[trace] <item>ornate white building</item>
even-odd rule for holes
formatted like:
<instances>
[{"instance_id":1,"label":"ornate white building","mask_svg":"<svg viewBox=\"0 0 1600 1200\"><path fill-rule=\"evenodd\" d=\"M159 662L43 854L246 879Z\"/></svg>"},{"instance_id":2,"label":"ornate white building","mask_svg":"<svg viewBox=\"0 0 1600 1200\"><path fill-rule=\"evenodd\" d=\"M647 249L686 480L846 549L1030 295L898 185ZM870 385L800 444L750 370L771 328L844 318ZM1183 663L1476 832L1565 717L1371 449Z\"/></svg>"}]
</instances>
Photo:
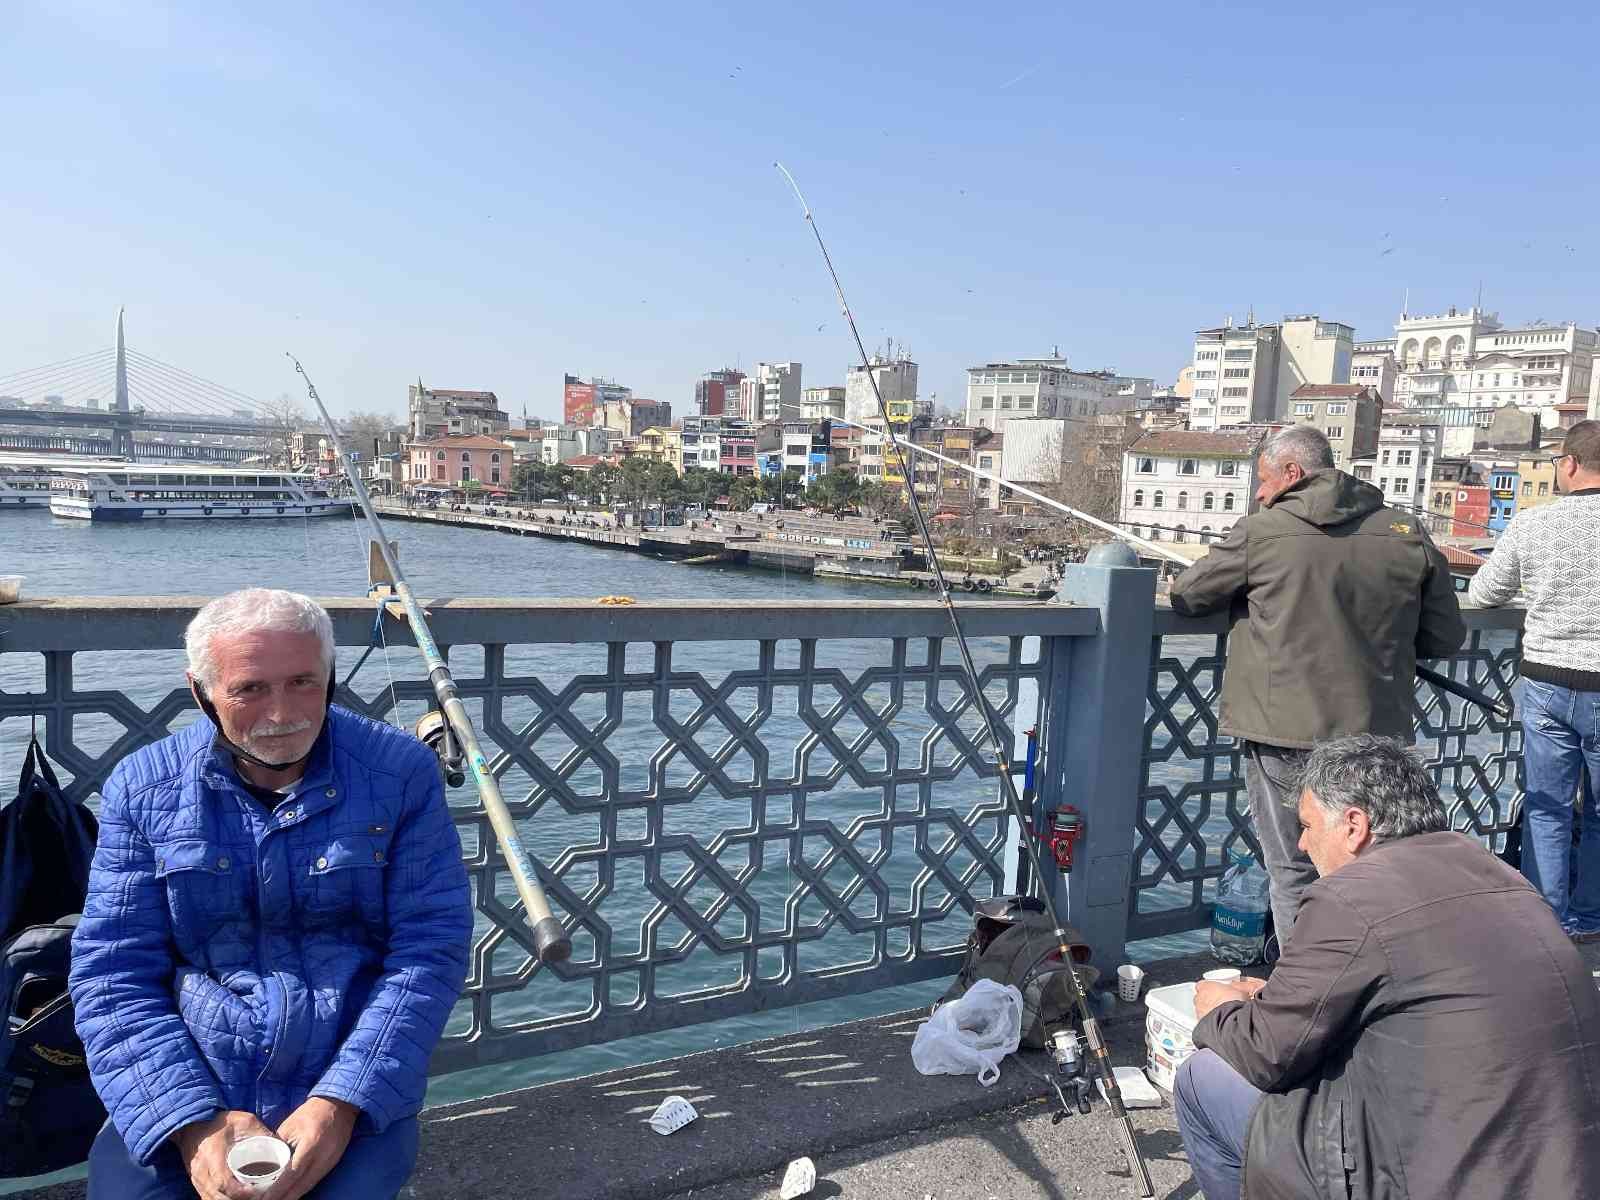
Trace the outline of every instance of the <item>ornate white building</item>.
<instances>
[{"instance_id":1,"label":"ornate white building","mask_svg":"<svg viewBox=\"0 0 1600 1200\"><path fill-rule=\"evenodd\" d=\"M1492 408L1509 403L1525 409L1549 409L1558 404L1588 400L1593 383L1594 365L1600 334L1572 323L1503 328L1497 316L1472 307L1463 312L1453 308L1439 317L1404 314L1395 326L1394 352L1398 373L1393 397L1401 407L1447 404L1473 408Z\"/></svg>"}]
</instances>

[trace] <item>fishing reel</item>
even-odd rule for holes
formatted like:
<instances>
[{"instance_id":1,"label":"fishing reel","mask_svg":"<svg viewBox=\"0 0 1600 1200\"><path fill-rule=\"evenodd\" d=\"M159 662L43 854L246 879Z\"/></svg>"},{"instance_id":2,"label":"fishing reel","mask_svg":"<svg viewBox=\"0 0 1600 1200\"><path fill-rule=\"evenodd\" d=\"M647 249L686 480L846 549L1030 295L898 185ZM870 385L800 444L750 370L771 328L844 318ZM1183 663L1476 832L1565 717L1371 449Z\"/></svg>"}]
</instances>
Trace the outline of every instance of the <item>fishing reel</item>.
<instances>
[{"instance_id":1,"label":"fishing reel","mask_svg":"<svg viewBox=\"0 0 1600 1200\"><path fill-rule=\"evenodd\" d=\"M458 742L454 735L444 714L436 710L430 710L416 722L413 732L415 736L431 749L438 758L445 781L452 788L462 786L466 777L462 768L463 756Z\"/></svg>"},{"instance_id":2,"label":"fishing reel","mask_svg":"<svg viewBox=\"0 0 1600 1200\"><path fill-rule=\"evenodd\" d=\"M1088 1077L1083 1041L1079 1034L1069 1027L1050 1034L1049 1048L1057 1068L1051 1081L1060 1102L1060 1107L1052 1118L1052 1124L1058 1124L1072 1115L1074 1107L1079 1114L1088 1115L1091 1110L1092 1086ZM1074 1099L1069 1102L1069 1091Z\"/></svg>"},{"instance_id":3,"label":"fishing reel","mask_svg":"<svg viewBox=\"0 0 1600 1200\"><path fill-rule=\"evenodd\" d=\"M1040 833L1029 826L1029 832L1047 845L1058 868L1065 873L1072 868L1074 851L1077 842L1084 834L1084 823L1081 813L1073 806L1063 805L1045 814L1046 831Z\"/></svg>"}]
</instances>

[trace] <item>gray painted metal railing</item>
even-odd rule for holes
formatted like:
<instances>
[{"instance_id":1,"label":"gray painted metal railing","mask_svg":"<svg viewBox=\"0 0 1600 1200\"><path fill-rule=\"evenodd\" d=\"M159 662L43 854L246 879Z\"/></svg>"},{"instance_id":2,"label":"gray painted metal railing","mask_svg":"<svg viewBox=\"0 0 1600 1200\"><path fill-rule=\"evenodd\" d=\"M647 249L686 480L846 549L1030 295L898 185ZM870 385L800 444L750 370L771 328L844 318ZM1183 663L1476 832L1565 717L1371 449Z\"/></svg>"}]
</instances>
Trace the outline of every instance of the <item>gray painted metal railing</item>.
<instances>
[{"instance_id":1,"label":"gray painted metal railing","mask_svg":"<svg viewBox=\"0 0 1600 1200\"><path fill-rule=\"evenodd\" d=\"M628 606L452 599L426 606L551 899L573 933L574 959L548 968L537 962L487 821L468 788L449 794L473 888L478 922L469 985L434 1063L436 1071L496 1062L950 974L967 932L966 902L1003 890L1009 830L942 610L932 602L720 606L709 602ZM1076 567L1062 586L1066 604L995 603L964 606L964 623L980 654L985 695L1015 730L1039 730L1038 812L1071 802L1087 819L1074 871L1050 881L1102 962L1117 962L1127 940L1202 928L1227 845L1244 834L1238 750L1215 730L1225 624L1183 620L1153 604L1153 571ZM0 610L0 769L14 758L33 716L73 795L90 797L120 757L186 721L193 704L182 684L181 631L204 598L33 601ZM1503 832L1519 792L1520 732L1430 691L1419 693L1419 732L1460 826L1491 837ZM410 724L432 697L402 623L387 621L385 641L340 700L372 716ZM1473 645L1447 669L1491 693L1511 688L1520 612L1472 613ZM344 672L371 639L373 604L329 600Z\"/></svg>"},{"instance_id":2,"label":"gray painted metal railing","mask_svg":"<svg viewBox=\"0 0 1600 1200\"><path fill-rule=\"evenodd\" d=\"M539 965L486 819L468 787L450 795L474 891L478 921L468 987L434 1063L436 1071L477 1065L949 974L969 927L965 899L1001 891L1005 827L992 757L978 752L978 718L939 608L932 603L598 606L448 600L426 606L527 844L539 861L543 886L574 936L571 962ZM43 656L34 684L0 692L0 715L13 747L35 713L50 757L72 775L71 793L88 798L124 754L168 733L192 706L175 652L150 665L157 686L141 704L120 688L79 687L74 674L92 658L129 663L175 647L201 599L42 601L0 610L0 662ZM1038 604L974 604L965 624L980 651L985 694L1004 719L1032 726L1058 689L1048 674L1057 643L1092 637L1098 613ZM376 718L413 720L431 695L414 654L389 647L339 700ZM340 646L366 646L375 616L372 603L329 601ZM388 641L409 641L403 624L385 622Z\"/></svg>"},{"instance_id":3,"label":"gray painted metal railing","mask_svg":"<svg viewBox=\"0 0 1600 1200\"><path fill-rule=\"evenodd\" d=\"M1135 939L1172 934L1210 925L1210 899L1236 842L1260 853L1247 825L1243 769L1238 742L1218 732L1217 704L1226 662L1226 617L1185 618L1164 607L1157 609L1153 634L1128 938ZM1521 724L1504 721L1422 682L1416 690L1416 741L1449 809L1454 828L1475 834L1499 851L1521 803ZM1471 632L1460 655L1427 665L1496 698L1511 695L1516 680L1523 610L1464 610Z\"/></svg>"}]
</instances>

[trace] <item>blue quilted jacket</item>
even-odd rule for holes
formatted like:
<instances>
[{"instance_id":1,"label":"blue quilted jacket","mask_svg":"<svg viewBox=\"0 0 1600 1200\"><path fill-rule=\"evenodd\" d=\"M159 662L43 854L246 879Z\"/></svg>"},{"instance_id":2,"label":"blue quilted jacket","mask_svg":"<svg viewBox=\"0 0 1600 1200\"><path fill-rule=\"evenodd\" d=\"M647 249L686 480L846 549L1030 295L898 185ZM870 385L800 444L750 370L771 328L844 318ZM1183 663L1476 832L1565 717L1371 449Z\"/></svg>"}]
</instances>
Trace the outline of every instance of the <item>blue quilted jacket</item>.
<instances>
[{"instance_id":1,"label":"blue quilted jacket","mask_svg":"<svg viewBox=\"0 0 1600 1200\"><path fill-rule=\"evenodd\" d=\"M224 1109L253 1112L273 1128L310 1095L339 1099L360 1107L364 1126L378 1131L421 1110L428 1060L464 983L473 921L467 878L432 752L408 734L334 706L299 785L271 812L243 790L227 752L213 748L217 729L205 719L122 760L103 789L100 830L83 917L74 937L70 988L95 1087L133 1156L146 1164L176 1128Z\"/></svg>"}]
</instances>

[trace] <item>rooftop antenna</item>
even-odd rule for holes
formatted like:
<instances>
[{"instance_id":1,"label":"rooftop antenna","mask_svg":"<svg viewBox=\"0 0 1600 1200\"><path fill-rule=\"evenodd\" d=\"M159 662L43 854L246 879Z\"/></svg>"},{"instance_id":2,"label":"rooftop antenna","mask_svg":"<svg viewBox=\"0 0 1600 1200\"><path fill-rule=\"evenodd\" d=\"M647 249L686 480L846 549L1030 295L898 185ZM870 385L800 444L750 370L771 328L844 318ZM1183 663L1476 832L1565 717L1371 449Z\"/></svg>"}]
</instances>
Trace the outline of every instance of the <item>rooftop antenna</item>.
<instances>
[{"instance_id":1,"label":"rooftop antenna","mask_svg":"<svg viewBox=\"0 0 1600 1200\"><path fill-rule=\"evenodd\" d=\"M1401 319L1404 320L1408 318L1409 314L1409 286L1404 289L1404 296L1402 308Z\"/></svg>"},{"instance_id":2,"label":"rooftop antenna","mask_svg":"<svg viewBox=\"0 0 1600 1200\"><path fill-rule=\"evenodd\" d=\"M1481 278L1478 282L1476 303L1475 308L1475 315L1483 311L1482 297L1483 291L1483 284Z\"/></svg>"}]
</instances>

